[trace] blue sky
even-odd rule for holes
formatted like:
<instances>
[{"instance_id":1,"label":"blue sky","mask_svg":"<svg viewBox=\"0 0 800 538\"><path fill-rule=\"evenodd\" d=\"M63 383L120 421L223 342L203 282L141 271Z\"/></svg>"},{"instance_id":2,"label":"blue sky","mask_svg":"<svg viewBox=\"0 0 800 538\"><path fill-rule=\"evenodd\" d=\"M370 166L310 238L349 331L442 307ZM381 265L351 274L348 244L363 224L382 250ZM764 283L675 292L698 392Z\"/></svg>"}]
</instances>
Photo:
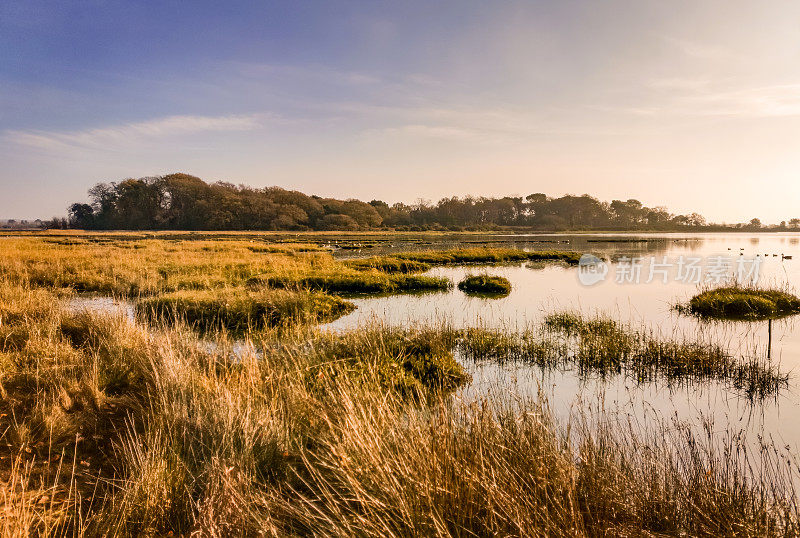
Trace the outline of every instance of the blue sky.
<instances>
[{"instance_id":1,"label":"blue sky","mask_svg":"<svg viewBox=\"0 0 800 538\"><path fill-rule=\"evenodd\" d=\"M63 214L68 202L85 199L87 188L96 182L184 171L209 179L261 186L278 185L323 195L408 202L464 194L590 193L604 199L637 197L648 205L665 205L675 211L698 211L717 221L747 220L756 216L768 223L800 215L800 89L800 3L793 1L654 1L642 0L506 2L465 1L119 2L102 1L48 2L0 2L0 209L0 217L22 218Z\"/></svg>"}]
</instances>

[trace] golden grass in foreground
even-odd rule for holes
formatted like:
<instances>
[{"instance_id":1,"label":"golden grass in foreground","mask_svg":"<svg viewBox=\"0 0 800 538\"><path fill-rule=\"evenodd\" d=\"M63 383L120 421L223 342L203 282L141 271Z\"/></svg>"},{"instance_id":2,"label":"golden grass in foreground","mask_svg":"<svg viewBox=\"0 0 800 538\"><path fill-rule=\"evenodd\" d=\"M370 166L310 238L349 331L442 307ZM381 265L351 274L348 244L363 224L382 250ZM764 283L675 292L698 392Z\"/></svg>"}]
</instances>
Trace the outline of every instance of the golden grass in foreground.
<instances>
[{"instance_id":1,"label":"golden grass in foreground","mask_svg":"<svg viewBox=\"0 0 800 538\"><path fill-rule=\"evenodd\" d=\"M446 395L464 376L446 353L455 338L447 326L405 331L375 326L339 336L299 327L262 332L241 349L222 334L204 341L180 326L148 329L121 318L62 313L53 294L0 279L0 389L2 396L0 454L1 530L4 535L135 536L191 535L352 536L606 536L610 535L783 536L798 534L798 507L793 485L798 477L794 461L769 445L751 452L738 437L694 436L689 429L657 429L646 436L611 423L599 428L578 421L571 429L555 422L545 407L536 403L508 405L500 401L469 406Z\"/></svg>"}]
</instances>

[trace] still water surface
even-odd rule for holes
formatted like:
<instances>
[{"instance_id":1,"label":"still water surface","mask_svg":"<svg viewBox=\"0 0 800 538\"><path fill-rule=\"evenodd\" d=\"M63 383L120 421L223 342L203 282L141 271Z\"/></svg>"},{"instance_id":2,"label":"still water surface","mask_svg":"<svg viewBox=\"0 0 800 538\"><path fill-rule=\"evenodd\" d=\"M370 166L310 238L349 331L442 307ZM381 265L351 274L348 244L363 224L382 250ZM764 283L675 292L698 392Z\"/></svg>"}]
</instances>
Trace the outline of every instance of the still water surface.
<instances>
[{"instance_id":1,"label":"still water surface","mask_svg":"<svg viewBox=\"0 0 800 538\"><path fill-rule=\"evenodd\" d=\"M512 246L529 250L558 249L592 253L610 260L607 279L588 287L579 282L577 268L556 264L524 264L484 267L442 267L433 269L426 274L449 277L455 284L469 273L484 272L504 276L512 282L513 290L506 298L490 299L469 296L455 288L446 292L352 299L358 306L356 311L325 326L332 330L350 329L375 320L400 325L447 322L456 327L486 326L518 330L541 323L543 315L562 310L577 310L587 315L604 314L636 328L655 332L665 338L711 340L719 342L735 355L767 357L768 322L706 322L674 312L674 304L687 301L705 281L709 267L729 260L732 273L737 270L740 256L747 272L757 263L760 284L800 290L800 233L740 234L689 235L673 234L611 235L540 235L527 238L494 236L492 246ZM473 375L473 382L456 396L470 401L487 397L510 399L534 399L543 394L556 414L566 419L579 406L611 409L619 416L643 423L655 418L699 423L701 418L713 420L718 430L728 428L773 438L780 446L790 445L797 453L800 442L800 333L792 318L772 322L771 360L792 374L789 387L776 398L755 404L731 389L714 381L670 386L665 381L643 384L620 375L605 379L580 377L576 371L547 371L522 363L506 363L462 361ZM701 285L677 279L677 263L680 259L701 258ZM617 282L617 275L624 258L642 257L640 282ZM662 264L666 255L667 283L658 271L648 284L651 256ZM388 254L395 250L408 250L408 245L367 250L360 255ZM434 243L417 247L427 249L453 246Z\"/></svg>"}]
</instances>

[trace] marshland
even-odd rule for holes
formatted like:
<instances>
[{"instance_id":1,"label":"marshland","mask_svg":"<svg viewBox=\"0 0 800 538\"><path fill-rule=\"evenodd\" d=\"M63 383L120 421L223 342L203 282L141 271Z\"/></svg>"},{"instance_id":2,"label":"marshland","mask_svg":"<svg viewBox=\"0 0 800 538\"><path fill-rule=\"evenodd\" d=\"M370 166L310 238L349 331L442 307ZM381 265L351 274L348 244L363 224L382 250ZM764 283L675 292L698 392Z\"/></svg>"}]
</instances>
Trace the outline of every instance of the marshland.
<instances>
[{"instance_id":1,"label":"marshland","mask_svg":"<svg viewBox=\"0 0 800 538\"><path fill-rule=\"evenodd\" d=\"M711 321L674 309L705 288L672 280L616 283L615 270L632 256L709 256L730 250L793 252L799 245L795 235L543 235L421 234L94 233L54 232L6 235L0 242L0 315L3 533L7 535L363 535L700 535L786 536L798 533L798 451L800 406L795 371L800 358L800 340L790 316L773 322ZM788 292L800 275L790 260L768 258L761 280ZM589 287L578 280L581 251L604 257L611 268L607 280ZM456 285L471 276L511 286L500 296L466 293Z\"/></svg>"}]
</instances>

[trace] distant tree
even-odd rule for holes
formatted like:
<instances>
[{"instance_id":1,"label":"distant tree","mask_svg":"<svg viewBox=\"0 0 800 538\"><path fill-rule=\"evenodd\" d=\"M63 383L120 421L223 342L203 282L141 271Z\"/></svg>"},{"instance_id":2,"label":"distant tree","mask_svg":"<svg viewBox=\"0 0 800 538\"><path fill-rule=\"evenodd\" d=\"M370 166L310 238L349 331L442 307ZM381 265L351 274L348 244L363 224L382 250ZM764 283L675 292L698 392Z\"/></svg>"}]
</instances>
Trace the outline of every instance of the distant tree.
<instances>
[{"instance_id":1,"label":"distant tree","mask_svg":"<svg viewBox=\"0 0 800 538\"><path fill-rule=\"evenodd\" d=\"M94 225L94 210L91 205L84 203L73 203L68 210L70 227L85 229L91 229Z\"/></svg>"},{"instance_id":2,"label":"distant tree","mask_svg":"<svg viewBox=\"0 0 800 538\"><path fill-rule=\"evenodd\" d=\"M355 199L344 200L322 197L276 187L259 189L227 182L208 183L197 177L182 172L158 177L131 178L116 182L98 183L89 190L89 203L78 202L69 206L69 225L76 227L99 229L259 230L358 229L393 228L411 230L492 230L501 227L521 226L544 230L559 229L654 229L661 230L706 226L706 220L696 213L672 216L664 207L647 208L637 199L617 200L607 203L588 195L566 195L552 199L543 193L533 193L525 197L515 196L498 197L454 196L442 198L436 204L420 198L412 205L401 203L390 204L378 199L366 203ZM793 219L789 224L794 228L800 227L800 219Z\"/></svg>"},{"instance_id":3,"label":"distant tree","mask_svg":"<svg viewBox=\"0 0 800 538\"><path fill-rule=\"evenodd\" d=\"M762 227L762 223L759 218L754 218L750 220L749 225L750 227L755 228L760 228Z\"/></svg>"},{"instance_id":4,"label":"distant tree","mask_svg":"<svg viewBox=\"0 0 800 538\"><path fill-rule=\"evenodd\" d=\"M547 202L548 198L546 194L540 193L529 194L526 198L526 202L534 204L542 204Z\"/></svg>"},{"instance_id":5,"label":"distant tree","mask_svg":"<svg viewBox=\"0 0 800 538\"><path fill-rule=\"evenodd\" d=\"M350 216L342 214L328 214L320 219L320 229L325 230L350 230L354 231L359 229L358 223Z\"/></svg>"},{"instance_id":6,"label":"distant tree","mask_svg":"<svg viewBox=\"0 0 800 538\"><path fill-rule=\"evenodd\" d=\"M687 221L689 226L697 226L697 227L706 225L706 219L701 215L697 213L691 213L688 217Z\"/></svg>"}]
</instances>

